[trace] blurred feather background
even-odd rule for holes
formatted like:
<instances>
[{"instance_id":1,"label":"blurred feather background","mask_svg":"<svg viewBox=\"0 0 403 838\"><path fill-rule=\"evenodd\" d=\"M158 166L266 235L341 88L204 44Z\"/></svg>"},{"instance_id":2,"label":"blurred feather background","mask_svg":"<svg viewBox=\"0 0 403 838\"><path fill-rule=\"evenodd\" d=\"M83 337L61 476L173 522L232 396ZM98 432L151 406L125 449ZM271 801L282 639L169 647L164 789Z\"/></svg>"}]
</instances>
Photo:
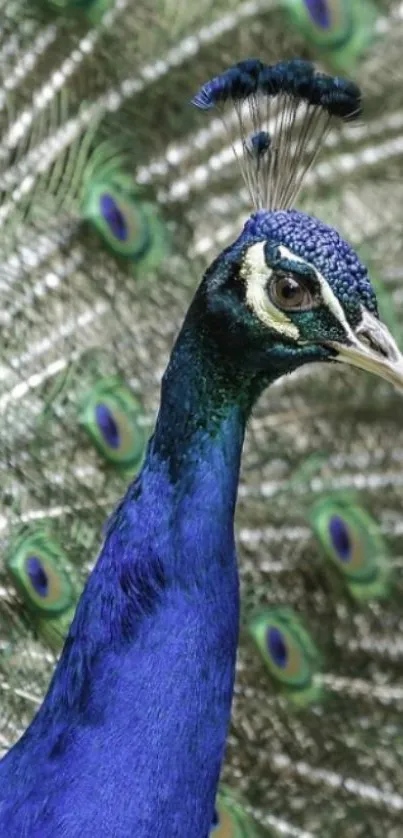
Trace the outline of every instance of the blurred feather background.
<instances>
[{"instance_id":1,"label":"blurred feather background","mask_svg":"<svg viewBox=\"0 0 403 838\"><path fill-rule=\"evenodd\" d=\"M141 0L0 0L0 543L0 750L9 748L30 720L44 691L80 591L101 544L103 523L141 462L158 406L160 381L177 328L204 269L220 249L237 235L250 208L221 120L203 117L188 103L202 81L243 57L258 56L269 62L295 56L314 58L319 65L354 78L364 90L363 121L331 130L297 205L338 228L367 261L379 296L382 316L402 346L402 280L403 118L401 54L403 3L362 0L217 0ZM218 837L259 835L400 838L403 812L403 640L402 397L387 385L352 371L311 367L282 380L260 401L247 435L237 515L243 618L233 719L214 834Z\"/></svg>"}]
</instances>

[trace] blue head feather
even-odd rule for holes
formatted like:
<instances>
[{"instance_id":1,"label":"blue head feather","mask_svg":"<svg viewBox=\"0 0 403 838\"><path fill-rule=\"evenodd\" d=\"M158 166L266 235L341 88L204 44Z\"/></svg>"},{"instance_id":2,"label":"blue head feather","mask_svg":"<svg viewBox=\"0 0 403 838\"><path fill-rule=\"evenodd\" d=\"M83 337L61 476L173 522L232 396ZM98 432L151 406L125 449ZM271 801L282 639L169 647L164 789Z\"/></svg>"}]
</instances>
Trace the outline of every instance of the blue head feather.
<instances>
[{"instance_id":1,"label":"blue head feather","mask_svg":"<svg viewBox=\"0 0 403 838\"><path fill-rule=\"evenodd\" d=\"M208 110L219 104L225 103L229 98L233 101L238 101L246 98L257 92L260 76L264 66L258 59L247 59L239 62L219 75L210 80L202 86L198 92L192 100L192 104L203 110Z\"/></svg>"},{"instance_id":2,"label":"blue head feather","mask_svg":"<svg viewBox=\"0 0 403 838\"><path fill-rule=\"evenodd\" d=\"M275 251L280 244L285 245L294 253L311 264L323 274L343 307L353 317L360 312L362 305L370 312L377 314L377 303L375 293L371 285L368 272L351 246L340 236L336 230L316 218L296 210L272 212L261 210L248 219L238 241L244 245L261 240L266 240L270 264L275 266Z\"/></svg>"},{"instance_id":3,"label":"blue head feather","mask_svg":"<svg viewBox=\"0 0 403 838\"><path fill-rule=\"evenodd\" d=\"M270 147L271 143L271 137L269 133L265 131L259 131L248 138L246 142L246 149L251 156L258 160L259 160L266 154Z\"/></svg>"},{"instance_id":4,"label":"blue head feather","mask_svg":"<svg viewBox=\"0 0 403 838\"><path fill-rule=\"evenodd\" d=\"M307 96L314 82L315 74L315 68L312 62L299 59L293 59L288 61L280 62L274 65L263 65L259 78L259 90L265 95L270 97L279 95L281 93L290 95L296 97L301 97L303 93Z\"/></svg>"},{"instance_id":5,"label":"blue head feather","mask_svg":"<svg viewBox=\"0 0 403 838\"><path fill-rule=\"evenodd\" d=\"M203 110L208 110L229 100L236 103L260 93L270 98L281 94L303 99L309 104L322 107L332 115L347 119L358 116L361 106L361 95L359 87L351 81L315 72L315 67L311 62L300 59L294 59L267 66L257 59L248 59L234 65L203 85L192 100L193 105Z\"/></svg>"}]
</instances>

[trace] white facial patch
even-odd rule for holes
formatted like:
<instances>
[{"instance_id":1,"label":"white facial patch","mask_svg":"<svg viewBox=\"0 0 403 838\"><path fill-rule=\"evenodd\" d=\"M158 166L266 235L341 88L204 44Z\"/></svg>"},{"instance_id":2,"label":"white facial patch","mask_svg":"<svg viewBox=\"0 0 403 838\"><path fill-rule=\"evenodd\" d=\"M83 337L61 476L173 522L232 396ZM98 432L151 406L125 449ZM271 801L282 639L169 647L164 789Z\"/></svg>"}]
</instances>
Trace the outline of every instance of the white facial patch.
<instances>
[{"instance_id":1,"label":"white facial patch","mask_svg":"<svg viewBox=\"0 0 403 838\"><path fill-rule=\"evenodd\" d=\"M270 302L267 292L267 282L273 273L266 263L264 253L265 242L263 241L251 246L247 252L241 271L241 275L244 279L246 284L246 301L248 306L264 325L296 340L299 338L299 331L296 325L286 315Z\"/></svg>"},{"instance_id":2,"label":"white facial patch","mask_svg":"<svg viewBox=\"0 0 403 838\"><path fill-rule=\"evenodd\" d=\"M286 314L273 305L268 298L266 287L267 281L273 272L266 264L264 253L264 242L259 242L251 247L248 251L240 273L246 282L246 299L248 304L258 318L266 325L298 341L299 335L299 330ZM355 344L357 338L347 319L343 308L324 277L313 265L295 254L285 246L281 245L278 249L281 258L307 265L312 269L320 286L321 297L324 304L343 328L348 338Z\"/></svg>"}]
</instances>

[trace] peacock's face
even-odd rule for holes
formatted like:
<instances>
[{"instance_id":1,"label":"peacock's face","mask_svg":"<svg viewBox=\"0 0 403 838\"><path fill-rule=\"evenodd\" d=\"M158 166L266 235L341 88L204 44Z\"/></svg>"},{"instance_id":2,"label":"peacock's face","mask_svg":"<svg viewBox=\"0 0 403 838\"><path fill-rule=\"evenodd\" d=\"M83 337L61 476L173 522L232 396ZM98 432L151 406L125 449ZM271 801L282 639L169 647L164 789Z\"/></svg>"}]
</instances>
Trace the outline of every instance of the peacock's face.
<instances>
[{"instance_id":1,"label":"peacock's face","mask_svg":"<svg viewBox=\"0 0 403 838\"><path fill-rule=\"evenodd\" d=\"M387 328L379 321L376 297L365 268L352 248L331 228L314 218L296 211L260 211L249 219L233 249L226 251L230 262L236 252L240 255L234 281L239 282L249 328L257 330L266 347L265 357L281 371L291 370L309 361L337 361L350 364L372 372L401 387L403 383L403 358Z\"/></svg>"}]
</instances>

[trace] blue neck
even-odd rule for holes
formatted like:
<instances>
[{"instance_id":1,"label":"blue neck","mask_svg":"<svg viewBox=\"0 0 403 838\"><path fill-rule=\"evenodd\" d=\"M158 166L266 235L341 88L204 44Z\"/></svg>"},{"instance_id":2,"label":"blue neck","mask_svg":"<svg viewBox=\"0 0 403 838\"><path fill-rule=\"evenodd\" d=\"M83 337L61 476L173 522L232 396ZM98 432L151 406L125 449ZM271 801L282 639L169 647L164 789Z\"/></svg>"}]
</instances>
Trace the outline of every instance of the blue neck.
<instances>
[{"instance_id":1,"label":"blue neck","mask_svg":"<svg viewBox=\"0 0 403 838\"><path fill-rule=\"evenodd\" d=\"M39 775L46 781L47 797L57 816L59 794L51 795L58 771L67 790L62 802L78 828L96 829L99 838L115 835L149 838L155 835L208 837L230 716L238 632L239 606L233 523L248 400L230 370L225 370L188 320L180 335L163 381L160 412L143 469L108 523L104 547L80 601L65 647L43 706L25 736L9 754L9 760L31 766L33 786L40 787Z\"/></svg>"},{"instance_id":2,"label":"blue neck","mask_svg":"<svg viewBox=\"0 0 403 838\"><path fill-rule=\"evenodd\" d=\"M158 505L153 533L148 530L148 538L152 541L158 536L168 540L164 548L163 571L166 581L191 587L195 584L202 587L211 584L214 567L226 562L232 566L234 562L233 524L246 419L246 413L241 399L234 397L234 387L227 382L223 385L220 363L216 363L209 346L206 351L196 331L186 323L178 339L162 383L161 404L154 435L150 442L143 470L128 492L108 527L108 532L115 533L117 522L120 534L125 525L132 529L133 502L137 515L154 522L152 511Z\"/></svg>"},{"instance_id":3,"label":"blue neck","mask_svg":"<svg viewBox=\"0 0 403 838\"><path fill-rule=\"evenodd\" d=\"M214 456L217 449L225 450L230 446L232 458L227 461L224 471L231 472L233 478L232 499L235 503L242 446L246 421L252 402L248 389L237 372L227 364L209 333L202 333L193 322L193 309L191 308L173 352L162 382L161 405L155 432L150 449L150 459L159 458L167 463L173 485L179 484L183 478L186 482L197 464Z\"/></svg>"}]
</instances>

